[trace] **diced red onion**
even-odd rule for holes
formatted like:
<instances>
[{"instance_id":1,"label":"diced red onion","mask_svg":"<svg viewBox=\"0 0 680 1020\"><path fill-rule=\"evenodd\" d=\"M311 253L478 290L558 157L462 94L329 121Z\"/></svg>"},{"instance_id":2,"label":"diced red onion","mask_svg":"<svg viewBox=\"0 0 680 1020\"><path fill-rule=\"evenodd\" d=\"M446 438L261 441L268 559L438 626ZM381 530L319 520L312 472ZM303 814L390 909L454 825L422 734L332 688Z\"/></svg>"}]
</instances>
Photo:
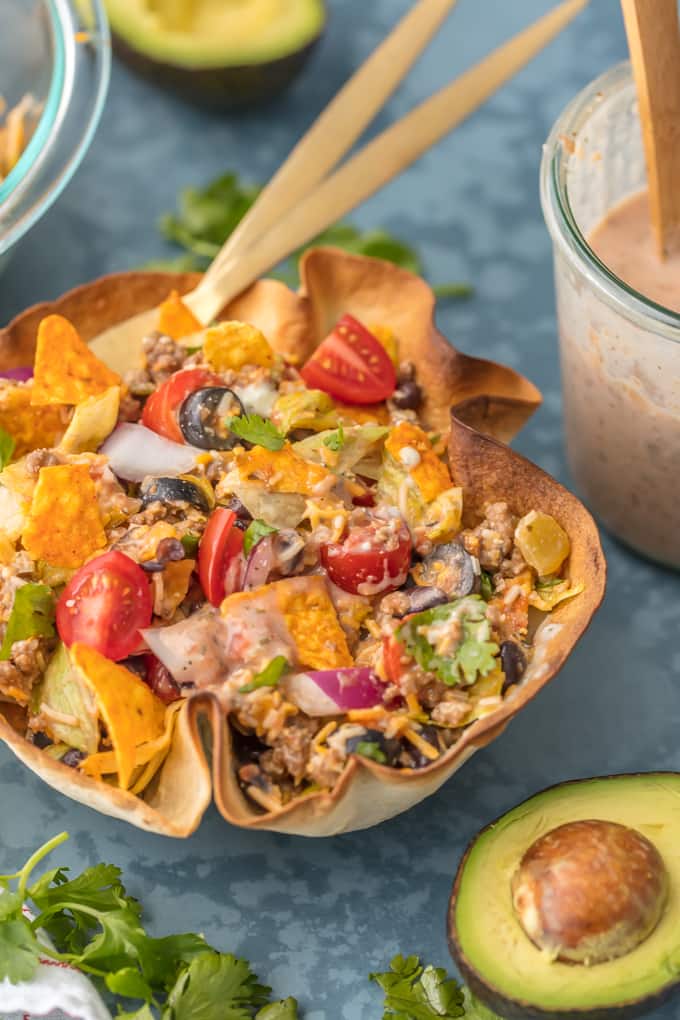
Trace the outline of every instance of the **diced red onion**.
<instances>
[{"instance_id":1,"label":"diced red onion","mask_svg":"<svg viewBox=\"0 0 680 1020\"><path fill-rule=\"evenodd\" d=\"M115 475L127 481L140 482L148 475L176 476L188 472L193 468L198 451L193 447L168 440L142 425L131 423L121 423L100 447L99 452L108 457L110 466Z\"/></svg>"},{"instance_id":2,"label":"diced red onion","mask_svg":"<svg viewBox=\"0 0 680 1020\"><path fill-rule=\"evenodd\" d=\"M20 382L24 382L30 380L33 376L33 366L19 366L21 367L12 368L0 371L0 378L10 379Z\"/></svg>"},{"instance_id":3,"label":"diced red onion","mask_svg":"<svg viewBox=\"0 0 680 1020\"><path fill-rule=\"evenodd\" d=\"M308 672L296 674L285 679L288 698L310 717L317 717L340 714L350 710L370 708L383 703L384 684L369 667L350 667L333 670Z\"/></svg>"},{"instance_id":4,"label":"diced red onion","mask_svg":"<svg viewBox=\"0 0 680 1020\"><path fill-rule=\"evenodd\" d=\"M243 583L242 590L246 591L255 589L265 584L274 566L274 555L272 535L269 534L260 539L252 548L247 561Z\"/></svg>"}]
</instances>

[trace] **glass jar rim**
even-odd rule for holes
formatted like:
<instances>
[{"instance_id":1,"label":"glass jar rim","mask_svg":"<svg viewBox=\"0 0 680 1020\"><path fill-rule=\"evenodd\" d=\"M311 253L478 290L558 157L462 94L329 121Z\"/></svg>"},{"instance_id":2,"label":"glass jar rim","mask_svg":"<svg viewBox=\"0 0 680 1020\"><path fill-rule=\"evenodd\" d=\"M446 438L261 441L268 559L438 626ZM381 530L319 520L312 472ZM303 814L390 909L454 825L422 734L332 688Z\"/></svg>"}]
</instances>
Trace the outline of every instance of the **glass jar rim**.
<instances>
[{"instance_id":1,"label":"glass jar rim","mask_svg":"<svg viewBox=\"0 0 680 1020\"><path fill-rule=\"evenodd\" d=\"M574 138L581 132L596 109L626 88L633 87L632 70L627 60L611 68L589 84L570 102L557 119L544 146L540 174L541 200L545 221L554 243L573 266L586 277L602 298L619 313L642 328L656 333L672 341L680 343L680 315L650 299L621 280L600 260L588 243L578 224L570 203L567 182L567 169L570 153L564 142L565 138Z\"/></svg>"}]
</instances>

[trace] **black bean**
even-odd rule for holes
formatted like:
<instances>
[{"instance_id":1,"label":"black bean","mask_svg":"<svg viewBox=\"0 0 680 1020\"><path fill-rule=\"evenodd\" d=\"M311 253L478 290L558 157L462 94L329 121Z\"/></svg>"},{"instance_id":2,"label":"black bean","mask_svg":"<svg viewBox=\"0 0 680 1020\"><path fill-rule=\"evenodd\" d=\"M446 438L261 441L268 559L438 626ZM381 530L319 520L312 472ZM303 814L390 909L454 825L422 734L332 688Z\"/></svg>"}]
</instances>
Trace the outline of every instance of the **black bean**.
<instances>
[{"instance_id":1,"label":"black bean","mask_svg":"<svg viewBox=\"0 0 680 1020\"><path fill-rule=\"evenodd\" d=\"M500 649L501 664L505 677L502 689L502 694L511 686L519 682L526 669L527 662L525 654L519 645L515 641L507 640L502 643Z\"/></svg>"},{"instance_id":2,"label":"black bean","mask_svg":"<svg viewBox=\"0 0 680 1020\"><path fill-rule=\"evenodd\" d=\"M398 386L391 397L392 403L398 408L404 410L416 410L421 407L423 400L423 395L421 387L415 381L407 380Z\"/></svg>"},{"instance_id":3,"label":"black bean","mask_svg":"<svg viewBox=\"0 0 680 1020\"><path fill-rule=\"evenodd\" d=\"M33 734L32 741L34 745L41 749L43 749L51 745L52 745L53 741L43 732L37 732Z\"/></svg>"},{"instance_id":4,"label":"black bean","mask_svg":"<svg viewBox=\"0 0 680 1020\"><path fill-rule=\"evenodd\" d=\"M61 758L61 762L69 767L75 768L83 761L86 756L83 751L73 748L69 748Z\"/></svg>"},{"instance_id":5,"label":"black bean","mask_svg":"<svg viewBox=\"0 0 680 1020\"><path fill-rule=\"evenodd\" d=\"M404 612L397 615L403 616L409 613L416 613L421 612L439 605L447 603L450 599L446 592L439 588L432 586L426 587L417 587L408 590L402 593L408 598L408 607Z\"/></svg>"}]
</instances>

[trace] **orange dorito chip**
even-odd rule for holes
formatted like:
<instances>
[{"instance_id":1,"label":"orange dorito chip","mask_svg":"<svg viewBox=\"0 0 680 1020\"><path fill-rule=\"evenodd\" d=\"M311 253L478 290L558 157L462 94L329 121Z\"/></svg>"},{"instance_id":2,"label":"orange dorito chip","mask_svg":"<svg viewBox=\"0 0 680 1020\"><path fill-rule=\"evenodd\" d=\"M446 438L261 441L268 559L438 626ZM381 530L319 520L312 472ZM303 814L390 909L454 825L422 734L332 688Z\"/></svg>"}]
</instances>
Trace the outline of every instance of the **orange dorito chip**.
<instances>
[{"instance_id":1,"label":"orange dorito chip","mask_svg":"<svg viewBox=\"0 0 680 1020\"><path fill-rule=\"evenodd\" d=\"M66 430L69 411L65 406L33 406L31 402L32 383L17 385L9 383L0 385L0 428L12 436L15 442L14 458L18 458L37 448L50 448L57 445Z\"/></svg>"},{"instance_id":2,"label":"orange dorito chip","mask_svg":"<svg viewBox=\"0 0 680 1020\"><path fill-rule=\"evenodd\" d=\"M76 568L82 565L92 554L106 545L106 537L99 512L96 489L86 464L69 464L42 468L33 495L27 523L22 535L23 545L32 558L59 567Z\"/></svg>"},{"instance_id":3,"label":"orange dorito chip","mask_svg":"<svg viewBox=\"0 0 680 1020\"><path fill-rule=\"evenodd\" d=\"M288 442L280 450L271 451L261 446L255 446L249 451L239 450L234 457L234 464L238 472L239 480L244 483L259 482L272 492L287 493L300 493L310 496L325 496L338 479L323 466L305 460L294 451Z\"/></svg>"},{"instance_id":4,"label":"orange dorito chip","mask_svg":"<svg viewBox=\"0 0 680 1020\"><path fill-rule=\"evenodd\" d=\"M84 343L71 323L60 315L49 315L41 321L38 330L31 401L34 405L68 404L76 405L88 398L102 393L111 387L121 384L121 379L93 354L89 347Z\"/></svg>"},{"instance_id":5,"label":"orange dorito chip","mask_svg":"<svg viewBox=\"0 0 680 1020\"><path fill-rule=\"evenodd\" d=\"M76 642L70 649L71 661L82 681L95 697L100 716L106 727L115 755L119 785L126 789L130 784L136 765L136 750L139 745L155 740L162 735L165 727L165 707L140 678L126 668L111 661L94 649Z\"/></svg>"},{"instance_id":6,"label":"orange dorito chip","mask_svg":"<svg viewBox=\"0 0 680 1020\"><path fill-rule=\"evenodd\" d=\"M424 500L429 502L445 491L452 487L452 481L447 467L437 456L427 435L419 426L407 421L401 421L392 429L385 443L385 448L397 462L402 469L406 469L418 487Z\"/></svg>"},{"instance_id":7,"label":"orange dorito chip","mask_svg":"<svg viewBox=\"0 0 680 1020\"><path fill-rule=\"evenodd\" d=\"M177 291L173 290L168 297L159 307L158 327L159 331L175 340L179 340L184 337L200 331L203 327L179 296Z\"/></svg>"}]
</instances>

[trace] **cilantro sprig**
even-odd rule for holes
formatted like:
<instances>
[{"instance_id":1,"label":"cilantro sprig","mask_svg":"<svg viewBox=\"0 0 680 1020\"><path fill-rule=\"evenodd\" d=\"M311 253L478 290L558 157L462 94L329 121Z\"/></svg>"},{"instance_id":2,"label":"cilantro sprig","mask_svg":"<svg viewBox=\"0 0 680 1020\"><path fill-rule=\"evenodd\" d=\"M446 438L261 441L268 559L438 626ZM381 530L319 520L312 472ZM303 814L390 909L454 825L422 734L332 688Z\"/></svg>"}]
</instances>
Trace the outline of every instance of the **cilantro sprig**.
<instances>
[{"instance_id":1,"label":"cilantro sprig","mask_svg":"<svg viewBox=\"0 0 680 1020\"><path fill-rule=\"evenodd\" d=\"M465 1015L463 991L455 979L448 977L445 970L431 965L423 966L417 955L406 956L398 955L391 960L390 971L370 974L370 978L380 986L385 994L383 1020L451 1020Z\"/></svg>"},{"instance_id":2,"label":"cilantro sprig","mask_svg":"<svg viewBox=\"0 0 680 1020\"><path fill-rule=\"evenodd\" d=\"M156 261L149 267L180 272L205 270L260 194L262 187L243 184L237 174L229 172L221 175L203 188L187 187L180 192L177 212L165 214L159 222L159 230L166 239L184 250L184 254L173 259ZM423 274L422 260L416 249L383 229L361 231L351 223L339 222L320 234L280 266L277 275L292 287L298 285L297 260L307 248L319 245L331 245L353 253L384 259L419 275ZM474 292L468 283L445 283L433 286L435 293L441 300L458 300L467 298Z\"/></svg>"},{"instance_id":3,"label":"cilantro sprig","mask_svg":"<svg viewBox=\"0 0 680 1020\"><path fill-rule=\"evenodd\" d=\"M411 616L397 631L397 639L404 642L408 650L422 668L433 673L447 685L454 686L458 684L471 685L480 676L485 676L493 670L500 650L498 645L491 639L491 627L486 615L486 604L481 596L471 595ZM459 627L462 635L456 646L445 654L437 652L436 631L443 633L453 627Z\"/></svg>"},{"instance_id":4,"label":"cilantro sprig","mask_svg":"<svg viewBox=\"0 0 680 1020\"><path fill-rule=\"evenodd\" d=\"M278 451L284 446L285 437L271 421L255 414L228 417L226 424L233 434L246 441L272 451Z\"/></svg>"},{"instance_id":5,"label":"cilantro sprig","mask_svg":"<svg viewBox=\"0 0 680 1020\"><path fill-rule=\"evenodd\" d=\"M345 434L342 425L340 425L337 430L331 433L323 439L323 444L329 449L334 452L337 452L344 448L345 444Z\"/></svg>"},{"instance_id":6,"label":"cilantro sprig","mask_svg":"<svg viewBox=\"0 0 680 1020\"><path fill-rule=\"evenodd\" d=\"M67 869L56 867L31 884L32 872L46 857L69 837L62 832L37 850L19 872L0 876L0 978L15 983L32 979L42 956L75 966L115 996L142 1003L135 1012L118 1015L129 1020L261 1020L297 1020L297 1005L294 999L270 1003L271 988L261 984L245 960L212 949L201 935L188 933L156 938L149 935L142 924L140 904L125 891L119 868L106 863L90 867L74 878L69 878ZM38 939L38 930L47 933L53 946ZM22 912L25 904L36 914L33 921Z\"/></svg>"}]
</instances>

